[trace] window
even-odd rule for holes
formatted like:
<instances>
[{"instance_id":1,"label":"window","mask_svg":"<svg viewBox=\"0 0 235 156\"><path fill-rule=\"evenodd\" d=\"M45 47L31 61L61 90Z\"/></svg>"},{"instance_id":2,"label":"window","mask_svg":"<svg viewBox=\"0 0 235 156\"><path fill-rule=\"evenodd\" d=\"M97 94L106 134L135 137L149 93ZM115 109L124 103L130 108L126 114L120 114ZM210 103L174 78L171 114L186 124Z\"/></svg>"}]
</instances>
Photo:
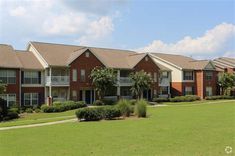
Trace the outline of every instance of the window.
<instances>
[{"instance_id":1,"label":"window","mask_svg":"<svg viewBox=\"0 0 235 156\"><path fill-rule=\"evenodd\" d=\"M206 96L212 96L212 87L206 87Z\"/></svg>"},{"instance_id":2,"label":"window","mask_svg":"<svg viewBox=\"0 0 235 156\"><path fill-rule=\"evenodd\" d=\"M211 71L207 71L205 72L206 78L206 80L212 80L213 74Z\"/></svg>"},{"instance_id":3,"label":"window","mask_svg":"<svg viewBox=\"0 0 235 156\"><path fill-rule=\"evenodd\" d=\"M16 82L16 71L14 70L0 70L0 81L2 81L2 83L9 84L15 84Z\"/></svg>"},{"instance_id":4,"label":"window","mask_svg":"<svg viewBox=\"0 0 235 156\"><path fill-rule=\"evenodd\" d=\"M161 73L163 79L164 78L168 78L168 72L165 71Z\"/></svg>"},{"instance_id":5,"label":"window","mask_svg":"<svg viewBox=\"0 0 235 156\"><path fill-rule=\"evenodd\" d=\"M90 55L89 51L88 53L87 51L85 54L86 57L89 57Z\"/></svg>"},{"instance_id":6,"label":"window","mask_svg":"<svg viewBox=\"0 0 235 156\"><path fill-rule=\"evenodd\" d=\"M25 106L34 105L38 105L38 93L24 93L24 104Z\"/></svg>"},{"instance_id":7,"label":"window","mask_svg":"<svg viewBox=\"0 0 235 156\"><path fill-rule=\"evenodd\" d=\"M0 98L1 98L6 101L7 101L7 107L10 107L16 104L16 94L0 94Z\"/></svg>"},{"instance_id":8,"label":"window","mask_svg":"<svg viewBox=\"0 0 235 156\"><path fill-rule=\"evenodd\" d=\"M145 61L149 61L147 60L149 59L146 55L145 60Z\"/></svg>"},{"instance_id":9,"label":"window","mask_svg":"<svg viewBox=\"0 0 235 156\"><path fill-rule=\"evenodd\" d=\"M77 71L78 70L74 69L72 71L72 79L75 83L77 80Z\"/></svg>"},{"instance_id":10,"label":"window","mask_svg":"<svg viewBox=\"0 0 235 156\"><path fill-rule=\"evenodd\" d=\"M193 80L193 71L184 71L184 80Z\"/></svg>"},{"instance_id":11,"label":"window","mask_svg":"<svg viewBox=\"0 0 235 156\"><path fill-rule=\"evenodd\" d=\"M24 84L39 84L40 80L39 82L39 72L35 71L24 71L24 82L23 80Z\"/></svg>"},{"instance_id":12,"label":"window","mask_svg":"<svg viewBox=\"0 0 235 156\"><path fill-rule=\"evenodd\" d=\"M120 90L120 95L123 96L131 96L132 94L131 95L131 90L130 89L132 88L128 87L121 87Z\"/></svg>"},{"instance_id":13,"label":"window","mask_svg":"<svg viewBox=\"0 0 235 156\"><path fill-rule=\"evenodd\" d=\"M154 72L154 82L157 82L157 74L158 73Z\"/></svg>"},{"instance_id":14,"label":"window","mask_svg":"<svg viewBox=\"0 0 235 156\"><path fill-rule=\"evenodd\" d=\"M72 91L72 96L75 97L77 97L77 91L75 90Z\"/></svg>"},{"instance_id":15,"label":"window","mask_svg":"<svg viewBox=\"0 0 235 156\"><path fill-rule=\"evenodd\" d=\"M185 95L193 95L193 87L189 86L186 86L185 89Z\"/></svg>"},{"instance_id":16,"label":"window","mask_svg":"<svg viewBox=\"0 0 235 156\"><path fill-rule=\"evenodd\" d=\"M80 77L80 81L83 82L85 82L85 70L83 69L81 69Z\"/></svg>"},{"instance_id":17,"label":"window","mask_svg":"<svg viewBox=\"0 0 235 156\"><path fill-rule=\"evenodd\" d=\"M168 86L163 86L161 87L160 88L160 93L161 95L165 95L168 94Z\"/></svg>"}]
</instances>

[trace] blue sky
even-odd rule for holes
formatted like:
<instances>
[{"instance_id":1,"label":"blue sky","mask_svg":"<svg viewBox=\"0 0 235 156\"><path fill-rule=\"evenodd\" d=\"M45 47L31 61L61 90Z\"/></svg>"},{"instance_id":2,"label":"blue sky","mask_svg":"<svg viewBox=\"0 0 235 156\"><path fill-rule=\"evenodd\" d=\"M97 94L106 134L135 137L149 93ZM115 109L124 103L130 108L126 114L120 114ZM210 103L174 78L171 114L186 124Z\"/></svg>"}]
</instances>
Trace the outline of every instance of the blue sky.
<instances>
[{"instance_id":1,"label":"blue sky","mask_svg":"<svg viewBox=\"0 0 235 156\"><path fill-rule=\"evenodd\" d=\"M14 1L0 0L0 43L4 43L13 45L15 49L24 49L29 41L55 42L58 43L105 47L125 49L129 49L138 51L171 53L188 55L197 58L211 58L221 56L235 57L235 1L231 0L169 0L142 1L126 0L114 1L102 0L98 1L92 0L31 0L20 0Z\"/></svg>"}]
</instances>

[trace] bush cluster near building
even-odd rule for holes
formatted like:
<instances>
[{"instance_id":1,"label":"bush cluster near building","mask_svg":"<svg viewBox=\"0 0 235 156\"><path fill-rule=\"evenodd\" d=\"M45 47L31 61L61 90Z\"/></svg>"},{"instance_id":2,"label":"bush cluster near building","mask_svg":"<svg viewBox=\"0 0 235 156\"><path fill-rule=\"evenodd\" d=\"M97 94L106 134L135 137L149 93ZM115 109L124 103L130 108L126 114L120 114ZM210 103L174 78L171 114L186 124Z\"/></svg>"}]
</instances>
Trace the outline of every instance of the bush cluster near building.
<instances>
[{"instance_id":1,"label":"bush cluster near building","mask_svg":"<svg viewBox=\"0 0 235 156\"><path fill-rule=\"evenodd\" d=\"M76 109L80 108L85 107L87 106L84 101L76 101L78 102L70 101L61 102L57 101L59 102L54 102L52 106L49 106L45 104L41 106L41 110L46 113L60 112L64 112L64 111Z\"/></svg>"},{"instance_id":2,"label":"bush cluster near building","mask_svg":"<svg viewBox=\"0 0 235 156\"><path fill-rule=\"evenodd\" d=\"M200 100L200 97L199 97L195 95L187 95L185 96L176 96L172 98L169 98L165 97L167 98L161 97L157 98L153 98L153 102L161 103L164 102L190 102Z\"/></svg>"},{"instance_id":3,"label":"bush cluster near building","mask_svg":"<svg viewBox=\"0 0 235 156\"><path fill-rule=\"evenodd\" d=\"M75 114L80 121L96 121L104 119L105 120L110 120L117 119L121 117L129 117L132 115L134 115L138 117L146 117L147 111L147 102L144 100L140 100L136 101L132 100L133 101L129 100L121 99L123 100L119 100L116 105L109 106L93 107L82 108L77 110Z\"/></svg>"},{"instance_id":4,"label":"bush cluster near building","mask_svg":"<svg viewBox=\"0 0 235 156\"><path fill-rule=\"evenodd\" d=\"M207 100L213 100L226 99L235 99L235 96L229 96L223 95L221 96L209 96L204 98Z\"/></svg>"}]
</instances>

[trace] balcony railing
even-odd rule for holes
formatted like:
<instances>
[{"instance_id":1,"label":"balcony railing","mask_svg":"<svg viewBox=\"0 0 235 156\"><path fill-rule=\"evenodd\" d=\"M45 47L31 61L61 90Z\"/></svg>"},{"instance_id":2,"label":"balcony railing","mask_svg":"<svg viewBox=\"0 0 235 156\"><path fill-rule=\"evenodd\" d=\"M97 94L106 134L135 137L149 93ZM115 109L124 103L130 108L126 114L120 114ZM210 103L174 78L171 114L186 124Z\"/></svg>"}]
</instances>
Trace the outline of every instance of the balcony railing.
<instances>
[{"instance_id":1,"label":"balcony railing","mask_svg":"<svg viewBox=\"0 0 235 156\"><path fill-rule=\"evenodd\" d=\"M46 80L46 84L49 85L69 85L69 76L47 76Z\"/></svg>"},{"instance_id":2,"label":"balcony railing","mask_svg":"<svg viewBox=\"0 0 235 156\"><path fill-rule=\"evenodd\" d=\"M120 77L119 80L119 84L122 85L129 85L127 86L132 85L133 82L132 81L129 77Z\"/></svg>"}]
</instances>

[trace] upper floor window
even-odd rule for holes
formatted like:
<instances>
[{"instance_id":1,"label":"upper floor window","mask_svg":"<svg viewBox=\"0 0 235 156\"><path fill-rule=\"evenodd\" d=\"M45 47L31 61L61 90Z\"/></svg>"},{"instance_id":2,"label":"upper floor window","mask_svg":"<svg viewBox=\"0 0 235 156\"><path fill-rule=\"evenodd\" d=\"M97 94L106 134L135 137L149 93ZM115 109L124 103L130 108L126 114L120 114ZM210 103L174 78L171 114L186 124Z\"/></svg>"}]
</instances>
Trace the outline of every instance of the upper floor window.
<instances>
[{"instance_id":1,"label":"upper floor window","mask_svg":"<svg viewBox=\"0 0 235 156\"><path fill-rule=\"evenodd\" d=\"M0 80L2 83L9 84L15 84L16 82L16 71L14 70L0 70Z\"/></svg>"},{"instance_id":2,"label":"upper floor window","mask_svg":"<svg viewBox=\"0 0 235 156\"><path fill-rule=\"evenodd\" d=\"M213 74L211 71L207 71L206 70L205 75L206 80L212 80Z\"/></svg>"},{"instance_id":3,"label":"upper floor window","mask_svg":"<svg viewBox=\"0 0 235 156\"><path fill-rule=\"evenodd\" d=\"M154 72L154 82L157 82L157 74L158 73Z\"/></svg>"},{"instance_id":4,"label":"upper floor window","mask_svg":"<svg viewBox=\"0 0 235 156\"><path fill-rule=\"evenodd\" d=\"M162 78L168 78L168 72L165 71L161 73Z\"/></svg>"},{"instance_id":5,"label":"upper floor window","mask_svg":"<svg viewBox=\"0 0 235 156\"><path fill-rule=\"evenodd\" d=\"M194 79L193 72L194 71L184 71L183 79L186 80L193 80Z\"/></svg>"},{"instance_id":6,"label":"upper floor window","mask_svg":"<svg viewBox=\"0 0 235 156\"><path fill-rule=\"evenodd\" d=\"M85 54L86 57L89 57L90 55L91 54L87 51Z\"/></svg>"},{"instance_id":7,"label":"upper floor window","mask_svg":"<svg viewBox=\"0 0 235 156\"><path fill-rule=\"evenodd\" d=\"M23 83L26 84L39 84L40 83L40 79L39 72L35 71L24 71L24 78Z\"/></svg>"},{"instance_id":8,"label":"upper floor window","mask_svg":"<svg viewBox=\"0 0 235 156\"><path fill-rule=\"evenodd\" d=\"M77 80L77 71L78 70L74 69L72 71L72 79L75 83Z\"/></svg>"},{"instance_id":9,"label":"upper floor window","mask_svg":"<svg viewBox=\"0 0 235 156\"><path fill-rule=\"evenodd\" d=\"M83 69L81 69L80 77L80 81L83 82L85 82L85 70Z\"/></svg>"}]
</instances>

